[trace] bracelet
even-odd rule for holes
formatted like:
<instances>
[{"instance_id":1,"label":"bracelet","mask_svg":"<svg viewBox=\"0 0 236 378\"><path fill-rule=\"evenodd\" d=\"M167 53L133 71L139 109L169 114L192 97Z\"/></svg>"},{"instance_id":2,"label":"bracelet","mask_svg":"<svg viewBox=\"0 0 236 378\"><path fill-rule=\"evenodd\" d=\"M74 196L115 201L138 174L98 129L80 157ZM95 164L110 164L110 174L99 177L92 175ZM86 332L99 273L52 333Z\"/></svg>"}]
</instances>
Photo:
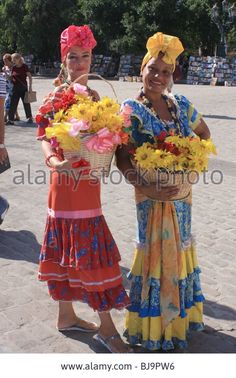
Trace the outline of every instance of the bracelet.
<instances>
[{"instance_id":1,"label":"bracelet","mask_svg":"<svg viewBox=\"0 0 236 378\"><path fill-rule=\"evenodd\" d=\"M50 160L52 157L56 157L61 161L63 161L61 157L59 156L61 155L56 154L52 154L50 155L46 158L45 163L49 168L54 168L52 165L51 167Z\"/></svg>"}]
</instances>

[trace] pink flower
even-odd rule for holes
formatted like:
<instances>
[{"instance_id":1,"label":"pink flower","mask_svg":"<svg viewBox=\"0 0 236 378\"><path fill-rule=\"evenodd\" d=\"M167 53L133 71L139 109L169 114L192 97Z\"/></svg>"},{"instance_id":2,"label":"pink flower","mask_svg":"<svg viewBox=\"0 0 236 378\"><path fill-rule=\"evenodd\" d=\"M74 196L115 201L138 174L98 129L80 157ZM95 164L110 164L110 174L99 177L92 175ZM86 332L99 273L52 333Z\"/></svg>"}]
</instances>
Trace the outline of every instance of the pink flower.
<instances>
[{"instance_id":1,"label":"pink flower","mask_svg":"<svg viewBox=\"0 0 236 378\"><path fill-rule=\"evenodd\" d=\"M73 88L76 94L81 94L87 96L88 96L87 87L78 83L75 83L73 86Z\"/></svg>"},{"instance_id":2,"label":"pink flower","mask_svg":"<svg viewBox=\"0 0 236 378\"><path fill-rule=\"evenodd\" d=\"M86 142L86 146L89 151L95 151L99 153L104 153L112 150L114 146L113 137L113 133L108 130L107 128L104 128L100 130L92 137Z\"/></svg>"},{"instance_id":3,"label":"pink flower","mask_svg":"<svg viewBox=\"0 0 236 378\"><path fill-rule=\"evenodd\" d=\"M131 106L127 104L125 104L122 109L122 112L120 112L126 115L130 115L129 116L132 114L133 110Z\"/></svg>"},{"instance_id":4,"label":"pink flower","mask_svg":"<svg viewBox=\"0 0 236 378\"><path fill-rule=\"evenodd\" d=\"M53 148L57 148L59 146L59 142L58 144L56 137L52 137L50 141L50 143Z\"/></svg>"},{"instance_id":5,"label":"pink flower","mask_svg":"<svg viewBox=\"0 0 236 378\"><path fill-rule=\"evenodd\" d=\"M71 126L69 132L68 132L70 136L75 137L79 134L80 131L84 131L89 129L89 123L83 120L79 121L77 119L73 118L71 119L70 120Z\"/></svg>"},{"instance_id":6,"label":"pink flower","mask_svg":"<svg viewBox=\"0 0 236 378\"><path fill-rule=\"evenodd\" d=\"M131 124L131 118L130 118L133 111L132 107L127 104L125 104L122 109L122 110L120 114L123 118L124 120L125 126L129 127Z\"/></svg>"},{"instance_id":7,"label":"pink flower","mask_svg":"<svg viewBox=\"0 0 236 378\"><path fill-rule=\"evenodd\" d=\"M122 143L122 142L121 138L119 134L115 133L113 137L113 140L112 140L115 145L123 144Z\"/></svg>"}]
</instances>

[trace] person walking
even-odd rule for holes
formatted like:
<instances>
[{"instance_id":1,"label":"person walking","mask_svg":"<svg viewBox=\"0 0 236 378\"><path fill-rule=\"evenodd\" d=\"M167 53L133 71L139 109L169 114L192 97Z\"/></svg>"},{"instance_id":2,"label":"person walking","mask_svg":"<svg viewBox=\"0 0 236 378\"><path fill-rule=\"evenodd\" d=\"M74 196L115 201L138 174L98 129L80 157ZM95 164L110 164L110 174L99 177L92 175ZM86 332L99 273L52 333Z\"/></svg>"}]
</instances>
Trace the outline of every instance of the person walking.
<instances>
[{"instance_id":1,"label":"person walking","mask_svg":"<svg viewBox=\"0 0 236 378\"><path fill-rule=\"evenodd\" d=\"M6 122L8 121L8 117L11 101L12 94L13 90L13 85L11 76L12 74L12 69L13 65L12 58L11 54L6 53L5 55L4 53L3 59L4 65L2 69L4 76L6 80L6 97L4 107L5 108L4 121ZM20 118L16 108L16 113L14 119L16 121L20 121Z\"/></svg>"},{"instance_id":2,"label":"person walking","mask_svg":"<svg viewBox=\"0 0 236 378\"><path fill-rule=\"evenodd\" d=\"M11 76L12 77L13 89L10 106L9 113L9 119L7 123L9 125L14 125L14 118L15 114L20 98L21 98L24 108L27 120L27 123L33 123L33 119L32 114L31 107L30 103L26 103L24 99L27 91L32 92L32 77L28 67L23 61L23 59L21 55L15 52L12 56L12 60L13 64ZM28 89L27 77L29 81L29 87Z\"/></svg>"}]
</instances>

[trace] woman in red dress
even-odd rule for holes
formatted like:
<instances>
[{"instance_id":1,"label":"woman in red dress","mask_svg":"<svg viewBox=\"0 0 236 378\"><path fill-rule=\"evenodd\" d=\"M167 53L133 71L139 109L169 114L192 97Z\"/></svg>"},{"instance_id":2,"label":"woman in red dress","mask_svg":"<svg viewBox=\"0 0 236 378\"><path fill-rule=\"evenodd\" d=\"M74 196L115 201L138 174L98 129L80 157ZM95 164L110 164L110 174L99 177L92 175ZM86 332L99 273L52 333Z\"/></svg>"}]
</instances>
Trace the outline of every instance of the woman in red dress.
<instances>
[{"instance_id":1,"label":"woman in red dress","mask_svg":"<svg viewBox=\"0 0 236 378\"><path fill-rule=\"evenodd\" d=\"M132 351L122 340L119 335L110 315L110 309L122 309L130 303L122 283L122 274L119 266L120 256L119 252L102 213L100 194L100 182L94 183L87 179L80 179L76 186L73 175L62 173L65 169L72 173L74 160L64 160L63 151L54 149L45 136L45 126L38 126L38 137L42 142L42 148L47 162L52 168L51 180L48 201L48 214L44 240L40 256L39 275L39 281L47 281L51 297L59 303L59 309L57 323L57 327L59 331L74 330L89 332L97 332L94 338L114 353L126 353ZM67 70L68 75L66 83L55 90L66 90L70 84L84 74L88 74L90 70L92 49L97 45L89 26L79 27L72 25L61 33L61 49L62 61ZM72 301L80 301L88 304L93 310L98 312L101 322L100 326L77 317L73 308ZM88 91L95 101L99 99L98 93L86 87ZM87 86L87 75L80 79L80 84Z\"/></svg>"}]
</instances>

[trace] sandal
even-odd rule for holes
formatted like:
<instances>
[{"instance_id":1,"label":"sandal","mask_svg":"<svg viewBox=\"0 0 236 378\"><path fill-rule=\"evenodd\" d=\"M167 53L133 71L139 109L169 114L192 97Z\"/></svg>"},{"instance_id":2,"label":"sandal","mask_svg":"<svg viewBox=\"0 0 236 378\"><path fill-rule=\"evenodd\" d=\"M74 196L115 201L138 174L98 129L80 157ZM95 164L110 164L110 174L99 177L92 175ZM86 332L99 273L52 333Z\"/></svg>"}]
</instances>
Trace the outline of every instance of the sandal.
<instances>
[{"instance_id":1,"label":"sandal","mask_svg":"<svg viewBox=\"0 0 236 378\"><path fill-rule=\"evenodd\" d=\"M82 326L76 324L68 327L61 328L57 328L58 331L61 332L74 331L78 331L88 333L93 333L97 332L97 329L94 329L86 328Z\"/></svg>"},{"instance_id":2,"label":"sandal","mask_svg":"<svg viewBox=\"0 0 236 378\"><path fill-rule=\"evenodd\" d=\"M115 351L114 350L110 344L111 341L118 339L122 340L119 334L120 333L116 333L106 338L103 337L99 334L94 335L93 338L101 344L112 353L120 353ZM127 349L127 353L131 353L134 352L133 349L129 348ZM125 345L129 346L126 344L125 344Z\"/></svg>"},{"instance_id":3,"label":"sandal","mask_svg":"<svg viewBox=\"0 0 236 378\"><path fill-rule=\"evenodd\" d=\"M91 333L93 333L97 332L99 328L96 323L92 322L88 324L94 327L92 328L90 328L87 323L89 323L82 320L83 319L78 318L77 323L71 325L66 327L56 327L59 332L76 331ZM83 324L84 322L84 325L81 325ZM82 324L80 324L81 322Z\"/></svg>"}]
</instances>

